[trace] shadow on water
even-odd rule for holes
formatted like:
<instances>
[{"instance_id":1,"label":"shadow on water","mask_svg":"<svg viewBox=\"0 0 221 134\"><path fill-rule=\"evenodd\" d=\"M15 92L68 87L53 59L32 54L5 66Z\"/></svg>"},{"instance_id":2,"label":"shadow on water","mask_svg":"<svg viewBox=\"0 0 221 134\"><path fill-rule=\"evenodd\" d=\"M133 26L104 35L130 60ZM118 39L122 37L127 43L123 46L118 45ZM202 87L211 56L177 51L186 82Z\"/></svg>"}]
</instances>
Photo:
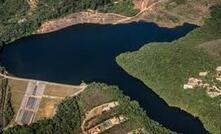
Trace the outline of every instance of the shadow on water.
<instances>
[{"instance_id":1,"label":"shadow on water","mask_svg":"<svg viewBox=\"0 0 221 134\"><path fill-rule=\"evenodd\" d=\"M69 27L56 32L40 35L36 35L21 39L4 48L1 54L1 63L6 67L9 72L21 77L31 78L58 82L75 84L79 84L82 80L86 82L103 82L109 84L118 85L122 89L125 94L138 101L147 112L150 118L161 123L168 128L175 131L183 133L207 133L200 121L189 114L176 108L170 107L158 96L150 89L139 80L129 75L121 68L117 64L115 60L116 56L124 52L137 50L146 43L153 42L157 42L172 41L183 36L190 31L197 27L189 24L170 29L168 28L161 28L152 23L138 22L129 24L109 25L86 24L82 24Z\"/></svg>"}]
</instances>

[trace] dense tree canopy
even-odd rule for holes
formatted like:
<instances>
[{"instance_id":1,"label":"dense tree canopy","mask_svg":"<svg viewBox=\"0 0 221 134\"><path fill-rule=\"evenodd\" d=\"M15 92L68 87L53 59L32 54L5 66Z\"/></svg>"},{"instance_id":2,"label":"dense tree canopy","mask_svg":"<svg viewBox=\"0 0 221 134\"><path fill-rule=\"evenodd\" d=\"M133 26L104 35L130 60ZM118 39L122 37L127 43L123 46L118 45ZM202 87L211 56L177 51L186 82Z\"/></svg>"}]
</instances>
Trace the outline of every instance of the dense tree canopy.
<instances>
[{"instance_id":1,"label":"dense tree canopy","mask_svg":"<svg viewBox=\"0 0 221 134\"><path fill-rule=\"evenodd\" d=\"M62 134L60 133L71 134L76 133L76 134L80 132L81 116L81 111L78 104L78 98L67 98L66 100L61 103L58 107L59 110L57 112L55 116L51 119L47 119L39 121L36 123L31 124L33 125L27 126L18 126L10 128L3 132L6 134L18 134L16 133L23 134L28 134L32 133L37 134Z\"/></svg>"},{"instance_id":2,"label":"dense tree canopy","mask_svg":"<svg viewBox=\"0 0 221 134\"><path fill-rule=\"evenodd\" d=\"M121 55L117 57L118 64L122 66L127 72L136 77L140 79L171 105L179 107L189 112L194 115L199 117L199 118L208 130L212 133L218 134L221 133L221 120L220 111L221 109L220 104L221 100L221 96L216 97L212 98L208 96L205 89L201 87L191 90L184 90L183 85L187 82L190 77L199 77L199 72L205 71L209 72L211 76L207 75L212 79L204 78L209 83L214 83L215 71L216 67L221 65L221 60L219 51L221 47L218 40L221 39L221 5L218 5L211 8L211 16L206 20L205 25L197 29L190 33L185 37L171 43L154 43L146 45L137 52L129 52ZM212 53L209 49L213 49ZM216 55L213 54L217 51Z\"/></svg>"},{"instance_id":3,"label":"dense tree canopy","mask_svg":"<svg viewBox=\"0 0 221 134\"><path fill-rule=\"evenodd\" d=\"M123 115L128 118L128 121L111 129L103 132L106 133L111 133L114 131L120 133L122 129L125 129L131 131L131 129L134 130L134 128L144 128L147 133L158 134L171 134L172 132L156 122L150 119L136 101L131 101L130 98L122 94L122 91L115 86L107 86L106 84L96 83L91 83L78 97L66 98L60 105L59 103L58 109L55 116L51 119L41 120L28 126L16 126L9 128L4 131L4 134L31 134L29 133L36 134L81 134L81 125L82 121L85 117L85 113L89 110L96 106L112 101L118 101L120 104L120 106L111 112L108 118L110 118L116 115ZM104 117L103 121L106 120Z\"/></svg>"},{"instance_id":4,"label":"dense tree canopy","mask_svg":"<svg viewBox=\"0 0 221 134\"><path fill-rule=\"evenodd\" d=\"M72 13L82 11L87 9L91 9L96 10L103 12L112 12L130 16L135 14L138 12L134 8L132 0L123 0L118 2L114 4L115 0L35 0L38 1L35 9L31 9L30 5L28 4L27 0L0 0L0 37L0 41L9 42L27 35L34 33L43 21L55 18L66 15Z\"/></svg>"}]
</instances>

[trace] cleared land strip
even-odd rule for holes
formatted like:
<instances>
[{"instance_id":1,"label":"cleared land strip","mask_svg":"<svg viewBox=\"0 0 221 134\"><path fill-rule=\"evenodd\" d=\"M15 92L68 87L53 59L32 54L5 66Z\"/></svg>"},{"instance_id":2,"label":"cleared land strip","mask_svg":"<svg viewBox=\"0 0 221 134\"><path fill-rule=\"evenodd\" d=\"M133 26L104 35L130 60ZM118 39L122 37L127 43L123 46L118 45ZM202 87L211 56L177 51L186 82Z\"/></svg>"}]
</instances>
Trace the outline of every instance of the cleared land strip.
<instances>
[{"instance_id":1,"label":"cleared land strip","mask_svg":"<svg viewBox=\"0 0 221 134\"><path fill-rule=\"evenodd\" d=\"M104 121L104 122L101 123L90 129L85 133L89 134L99 134L105 131L106 130L107 130L126 121L128 120L128 118L122 115L118 115L120 116L116 116Z\"/></svg>"},{"instance_id":2,"label":"cleared land strip","mask_svg":"<svg viewBox=\"0 0 221 134\"><path fill-rule=\"evenodd\" d=\"M2 85L0 92L0 97L1 95L0 100L0 134L1 132L2 127L3 128L5 124L3 123L5 122L4 119L4 111L3 113L5 105L5 101L8 96L8 87L6 86L7 80L8 79L2 79L1 77L0 84L1 85Z\"/></svg>"},{"instance_id":3,"label":"cleared land strip","mask_svg":"<svg viewBox=\"0 0 221 134\"><path fill-rule=\"evenodd\" d=\"M101 127L103 124L99 124L99 126L93 127L95 128L92 128L88 130L86 130L85 125L86 122L93 118L103 114L105 112L107 112L111 110L119 105L119 102L115 101L112 102L106 103L105 103L101 105L97 106L93 108L89 111L87 112L85 116L86 116L81 125L82 133L85 134L92 134L99 133L101 132L99 128L100 125ZM111 122L112 119L109 120L109 121L105 121L111 124L109 124L110 126L106 128L105 127L101 130L103 131L112 127L113 124L113 126L117 124L115 124Z\"/></svg>"}]
</instances>

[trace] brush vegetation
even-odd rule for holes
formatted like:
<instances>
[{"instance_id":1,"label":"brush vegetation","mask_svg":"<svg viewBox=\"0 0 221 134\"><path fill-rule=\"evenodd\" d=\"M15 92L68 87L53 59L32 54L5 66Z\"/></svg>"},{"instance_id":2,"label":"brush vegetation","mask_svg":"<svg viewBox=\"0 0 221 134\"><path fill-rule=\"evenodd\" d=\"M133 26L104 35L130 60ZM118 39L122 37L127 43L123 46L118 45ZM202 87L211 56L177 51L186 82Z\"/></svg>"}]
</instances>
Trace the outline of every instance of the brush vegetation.
<instances>
[{"instance_id":1,"label":"brush vegetation","mask_svg":"<svg viewBox=\"0 0 221 134\"><path fill-rule=\"evenodd\" d=\"M184 90L183 85L187 82L190 77L198 76L199 72L206 71L212 73L215 71L216 67L221 65L221 55L220 51L221 47L220 41L221 37L221 5L218 5L211 8L211 13L210 17L205 20L205 25L195 30L190 33L185 37L171 43L167 42L163 43L151 43L142 47L139 51L133 52L128 52L121 55L117 57L117 61L119 65L127 71L131 75L140 79L147 85L155 92L159 95L170 105L174 106L179 107L190 113L195 116L199 117L202 122L207 130L212 133L219 134L221 133L221 96L213 98L209 97L206 92L204 88L198 88L190 90Z\"/></svg>"},{"instance_id":2,"label":"brush vegetation","mask_svg":"<svg viewBox=\"0 0 221 134\"><path fill-rule=\"evenodd\" d=\"M3 42L8 43L15 40L28 35L35 33L40 24L44 21L64 16L73 13L83 11L89 9L95 10L103 12L111 12L129 16L136 14L137 10L135 10L133 4L132 0L124 0L116 2L115 0L58 0L31 0L32 1L36 1L31 4L27 2L30 0L1 0L0 1L0 45L2 41Z\"/></svg>"},{"instance_id":3,"label":"brush vegetation","mask_svg":"<svg viewBox=\"0 0 221 134\"><path fill-rule=\"evenodd\" d=\"M23 134L28 134L32 133L37 134L58 134L62 133L69 134L73 134L81 133L81 124L83 119L86 112L96 106L112 101L119 101L120 106L115 109L109 113L102 114L102 118L99 118L98 123L103 121L114 116L123 115L129 119L124 123L116 126L104 132L105 133L110 133L114 134L125 133L132 130L139 128L144 128L147 133L157 134L161 133L168 134L173 133L156 122L150 119L136 101L131 101L129 97L123 95L121 91L115 86L108 86L105 84L96 83L92 83L86 88L84 92L82 92L79 96L70 98L66 98L62 103L58 105L58 109L54 118L41 120L28 126L16 126L9 128L4 131L4 134L18 133Z\"/></svg>"}]
</instances>

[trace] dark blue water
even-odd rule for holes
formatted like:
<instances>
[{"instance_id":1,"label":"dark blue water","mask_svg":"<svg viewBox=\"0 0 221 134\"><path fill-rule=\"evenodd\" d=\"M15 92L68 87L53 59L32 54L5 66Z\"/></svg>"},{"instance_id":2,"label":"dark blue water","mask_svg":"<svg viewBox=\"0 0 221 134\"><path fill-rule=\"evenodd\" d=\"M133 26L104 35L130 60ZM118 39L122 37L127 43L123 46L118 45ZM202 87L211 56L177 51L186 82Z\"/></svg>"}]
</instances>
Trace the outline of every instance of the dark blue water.
<instances>
[{"instance_id":1,"label":"dark blue water","mask_svg":"<svg viewBox=\"0 0 221 134\"><path fill-rule=\"evenodd\" d=\"M150 118L161 123L168 128L175 131L183 133L207 133L200 121L187 113L175 108L170 107L160 98L139 80L130 76L122 69L118 66L115 60L116 56L124 52L137 50L146 43L153 42L158 42L171 41L179 38L195 28L196 26L188 24L171 29L165 28L161 28L152 23L138 22L140 23L136 23L113 25L107 25L85 24L77 25L52 33L41 35L36 35L21 39L4 48L1 54L1 62L9 72L18 76L23 77L58 82L73 84L78 84L82 81L89 82L102 82L119 86L125 94L138 101L145 110Z\"/></svg>"}]
</instances>

